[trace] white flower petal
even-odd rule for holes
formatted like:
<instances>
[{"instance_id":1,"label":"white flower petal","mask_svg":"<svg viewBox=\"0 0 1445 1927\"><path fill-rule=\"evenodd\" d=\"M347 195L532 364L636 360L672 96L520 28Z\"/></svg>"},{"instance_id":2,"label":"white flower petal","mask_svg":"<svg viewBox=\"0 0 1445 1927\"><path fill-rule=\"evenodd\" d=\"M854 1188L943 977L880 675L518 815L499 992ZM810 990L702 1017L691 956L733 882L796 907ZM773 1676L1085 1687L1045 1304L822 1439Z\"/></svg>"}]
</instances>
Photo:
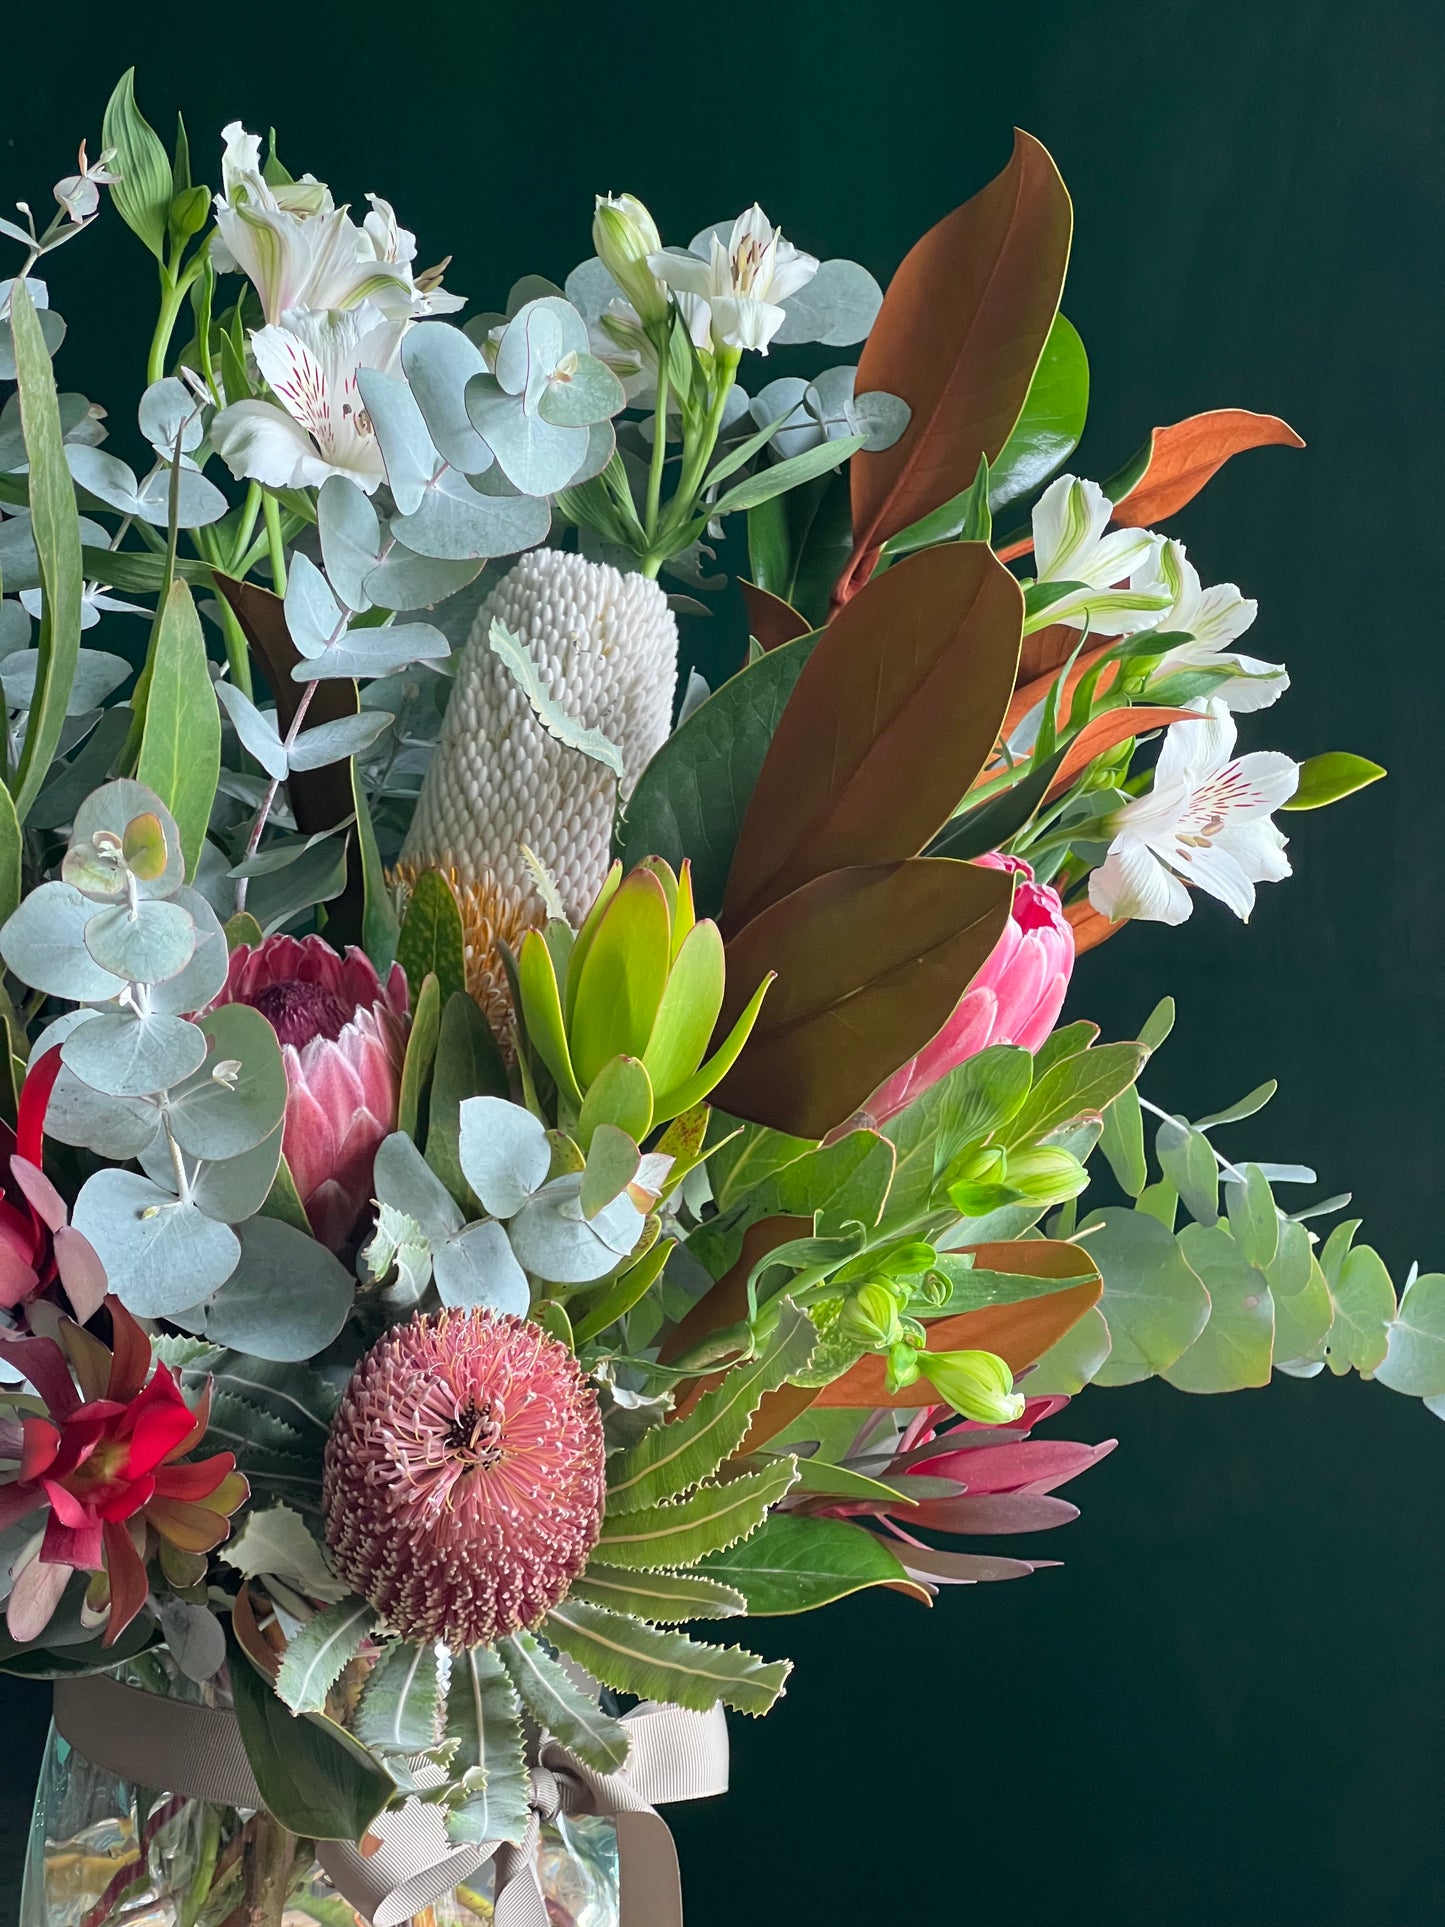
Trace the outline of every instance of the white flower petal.
<instances>
[{"instance_id":1,"label":"white flower petal","mask_svg":"<svg viewBox=\"0 0 1445 1927\"><path fill-rule=\"evenodd\" d=\"M1142 841L1128 834L1117 836L1103 865L1089 875L1089 896L1092 906L1115 921L1130 917L1176 925L1188 919L1193 907L1188 892Z\"/></svg>"},{"instance_id":2,"label":"white flower petal","mask_svg":"<svg viewBox=\"0 0 1445 1927\"><path fill-rule=\"evenodd\" d=\"M212 446L237 479L255 480L271 488L295 488L320 485L335 470L321 458L305 432L283 409L262 400L247 399L230 405L215 417L211 431Z\"/></svg>"},{"instance_id":3,"label":"white flower petal","mask_svg":"<svg viewBox=\"0 0 1445 1927\"><path fill-rule=\"evenodd\" d=\"M1178 846L1175 861L1189 881L1221 901L1241 919L1247 921L1254 907L1255 895L1253 884L1244 868L1220 839L1194 846Z\"/></svg>"}]
</instances>

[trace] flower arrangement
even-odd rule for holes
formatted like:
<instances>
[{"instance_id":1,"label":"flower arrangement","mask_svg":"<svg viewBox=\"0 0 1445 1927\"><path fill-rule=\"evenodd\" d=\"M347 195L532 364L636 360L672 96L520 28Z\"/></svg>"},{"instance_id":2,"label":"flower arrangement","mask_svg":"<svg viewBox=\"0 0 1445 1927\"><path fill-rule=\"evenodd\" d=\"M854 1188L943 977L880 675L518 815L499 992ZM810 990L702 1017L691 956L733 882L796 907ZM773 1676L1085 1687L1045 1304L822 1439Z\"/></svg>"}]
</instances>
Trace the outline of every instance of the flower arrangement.
<instances>
[{"instance_id":1,"label":"flower arrangement","mask_svg":"<svg viewBox=\"0 0 1445 1927\"><path fill-rule=\"evenodd\" d=\"M1128 1041L1061 1017L1075 957L1139 918L1181 924L1206 895L1242 917L1290 867L1276 815L1329 805L1385 773L1355 754L1237 753L1236 724L1287 690L1285 668L1237 652L1256 605L1158 530L1237 452L1300 440L1278 419L1228 408L1157 430L1103 485L1067 473L1089 400L1085 349L1061 309L1073 214L1050 156L1023 134L1002 174L921 239L884 293L861 266L802 252L756 206L673 247L633 195L598 198L589 257L559 285L532 275L473 318L376 194L362 220L235 123L220 138L215 192L142 116L127 75L49 223L0 221L21 256L0 300L0 674L8 723L0 818L4 1164L0 1219L0 1666L55 1679L59 1731L124 1793L72 1920L103 1927L144 1890L179 1927L352 1909L386 1927L438 1903L505 1921L678 1919L658 1801L723 1784L719 1707L766 1713L789 1673L707 1624L816 1609L868 1586L913 1594L1027 1575L1041 1562L986 1544L1075 1518L1057 1491L1113 1448L1036 1436L1080 1390L1158 1376L1197 1393L1351 1368L1440 1409L1445 1393L1445 1276L1393 1280L1336 1198L1294 1206L1313 1172L1220 1149L1274 1087L1192 1122L1140 1094L1173 1021L1167 999ZM55 381L65 330L40 270L108 201L155 261L160 311L136 418L146 473L104 446L111 417ZM728 591L746 606L747 656L716 689L678 673L682 634ZM30 1870L39 1921L61 1857L48 1833Z\"/></svg>"}]
</instances>

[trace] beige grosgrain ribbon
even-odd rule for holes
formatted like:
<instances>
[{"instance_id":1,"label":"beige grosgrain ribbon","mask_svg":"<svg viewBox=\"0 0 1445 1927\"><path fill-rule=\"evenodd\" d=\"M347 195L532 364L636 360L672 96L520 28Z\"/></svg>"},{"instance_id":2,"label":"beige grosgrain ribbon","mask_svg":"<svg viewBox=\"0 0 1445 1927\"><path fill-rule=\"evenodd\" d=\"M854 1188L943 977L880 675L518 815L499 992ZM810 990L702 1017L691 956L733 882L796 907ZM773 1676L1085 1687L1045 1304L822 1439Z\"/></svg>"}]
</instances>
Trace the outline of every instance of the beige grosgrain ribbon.
<instances>
[{"instance_id":1,"label":"beige grosgrain ribbon","mask_svg":"<svg viewBox=\"0 0 1445 1927\"><path fill-rule=\"evenodd\" d=\"M556 1740L544 1738L531 1773L531 1814L522 1845L496 1841L458 1846L449 1841L442 1812L415 1799L376 1818L363 1848L348 1842L319 1842L316 1855L335 1888L375 1927L397 1927L493 1860L496 1874L495 1927L549 1927L536 1861L542 1822L562 1813L612 1818L617 1830L622 1927L683 1927L679 1872L672 1836L655 1805L722 1793L728 1782L728 1741L722 1707L701 1714L648 1702L624 1717L632 1744L624 1767L610 1774L594 1773ZM53 1718L62 1738L95 1764L126 1780L217 1805L254 1809L263 1806L233 1714L153 1695L99 1675L55 1681Z\"/></svg>"}]
</instances>

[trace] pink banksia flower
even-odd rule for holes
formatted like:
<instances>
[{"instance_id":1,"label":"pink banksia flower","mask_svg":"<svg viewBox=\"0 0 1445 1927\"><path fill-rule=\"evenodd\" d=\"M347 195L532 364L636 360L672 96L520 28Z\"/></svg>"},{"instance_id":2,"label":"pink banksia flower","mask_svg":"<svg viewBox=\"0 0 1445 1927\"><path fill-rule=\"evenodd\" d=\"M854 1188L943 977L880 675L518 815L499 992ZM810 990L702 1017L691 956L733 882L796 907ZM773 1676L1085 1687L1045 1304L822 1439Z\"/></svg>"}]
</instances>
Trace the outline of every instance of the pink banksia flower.
<instances>
[{"instance_id":1,"label":"pink banksia flower","mask_svg":"<svg viewBox=\"0 0 1445 1927\"><path fill-rule=\"evenodd\" d=\"M282 1148L315 1237L332 1249L340 1249L353 1234L371 1199L374 1156L382 1140L395 1130L409 1017L406 974L394 964L384 987L364 953L354 947L339 955L320 936L275 935L255 947L239 944L232 954L226 985L217 1001L248 1004L264 1015L278 1036L289 1085Z\"/></svg>"},{"instance_id":2,"label":"pink banksia flower","mask_svg":"<svg viewBox=\"0 0 1445 1927\"><path fill-rule=\"evenodd\" d=\"M532 1323L482 1310L414 1318L389 1332L362 1361L342 1398L326 1448L323 1499L327 1537L336 1571L408 1639L465 1649L538 1624L565 1595L599 1537L605 1488L603 1431L593 1388L568 1349Z\"/></svg>"},{"instance_id":3,"label":"pink banksia flower","mask_svg":"<svg viewBox=\"0 0 1445 1927\"><path fill-rule=\"evenodd\" d=\"M1036 882L1031 867L1020 858L994 853L976 859L981 865L1010 871L1016 879L1010 920L1001 938L939 1033L913 1058L894 1073L862 1108L876 1125L886 1122L969 1057L992 1045L1011 1044L1036 1052L1052 1030L1062 1007L1075 957L1074 935L1056 890Z\"/></svg>"}]
</instances>

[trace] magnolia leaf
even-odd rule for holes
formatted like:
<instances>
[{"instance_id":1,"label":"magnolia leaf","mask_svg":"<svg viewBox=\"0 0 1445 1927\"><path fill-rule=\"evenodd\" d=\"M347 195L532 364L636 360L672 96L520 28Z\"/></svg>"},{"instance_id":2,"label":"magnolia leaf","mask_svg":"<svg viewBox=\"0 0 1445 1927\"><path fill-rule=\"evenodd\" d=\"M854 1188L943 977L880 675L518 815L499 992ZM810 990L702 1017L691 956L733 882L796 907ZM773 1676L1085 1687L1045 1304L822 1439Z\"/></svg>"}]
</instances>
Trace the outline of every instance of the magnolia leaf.
<instances>
[{"instance_id":1,"label":"magnolia leaf","mask_svg":"<svg viewBox=\"0 0 1445 1927\"><path fill-rule=\"evenodd\" d=\"M1185 506L1232 455L1257 447L1278 444L1302 449L1304 442L1289 425L1278 418L1241 409L1212 410L1173 425L1152 430L1144 466L1126 490L1105 489L1114 502L1113 519L1118 523L1152 528Z\"/></svg>"},{"instance_id":2,"label":"magnolia leaf","mask_svg":"<svg viewBox=\"0 0 1445 1927\"><path fill-rule=\"evenodd\" d=\"M832 869L914 857L949 819L961 794L992 752L1017 672L1022 615L1019 586L985 544L954 544L905 559L861 593L827 627L812 650L772 737L739 833L724 905L724 928L734 930L779 899Z\"/></svg>"},{"instance_id":3,"label":"magnolia leaf","mask_svg":"<svg viewBox=\"0 0 1445 1927\"><path fill-rule=\"evenodd\" d=\"M1048 152L1027 134L1018 131L1012 157L1003 174L923 236L898 268L860 358L857 380L859 391L881 390L901 397L911 409L910 427L889 450L861 455L852 463L854 558L842 587L866 577L883 542L969 487L982 456L991 464L998 459L1019 419L1058 310L1073 230L1070 200Z\"/></svg>"},{"instance_id":4,"label":"magnolia leaf","mask_svg":"<svg viewBox=\"0 0 1445 1927\"><path fill-rule=\"evenodd\" d=\"M396 1794L396 1783L357 1738L320 1714L293 1715L234 1641L230 1652L230 1671L236 1714L248 1760L267 1808L283 1826L307 1838L357 1841L365 1836L373 1820Z\"/></svg>"},{"instance_id":5,"label":"magnolia leaf","mask_svg":"<svg viewBox=\"0 0 1445 1927\"><path fill-rule=\"evenodd\" d=\"M894 1586L927 1598L922 1588L910 1585L904 1567L885 1541L865 1528L841 1521L799 1517L781 1513L771 1515L751 1538L704 1561L700 1571L743 1594L749 1616L780 1615L812 1610L865 1588L880 1585Z\"/></svg>"},{"instance_id":6,"label":"magnolia leaf","mask_svg":"<svg viewBox=\"0 0 1445 1927\"><path fill-rule=\"evenodd\" d=\"M661 1630L575 1598L555 1607L545 1623L549 1637L604 1684L646 1698L707 1712L718 1700L754 1717L767 1712L781 1694L793 1662L786 1660L768 1662L744 1649L709 1646L676 1631Z\"/></svg>"}]
</instances>

